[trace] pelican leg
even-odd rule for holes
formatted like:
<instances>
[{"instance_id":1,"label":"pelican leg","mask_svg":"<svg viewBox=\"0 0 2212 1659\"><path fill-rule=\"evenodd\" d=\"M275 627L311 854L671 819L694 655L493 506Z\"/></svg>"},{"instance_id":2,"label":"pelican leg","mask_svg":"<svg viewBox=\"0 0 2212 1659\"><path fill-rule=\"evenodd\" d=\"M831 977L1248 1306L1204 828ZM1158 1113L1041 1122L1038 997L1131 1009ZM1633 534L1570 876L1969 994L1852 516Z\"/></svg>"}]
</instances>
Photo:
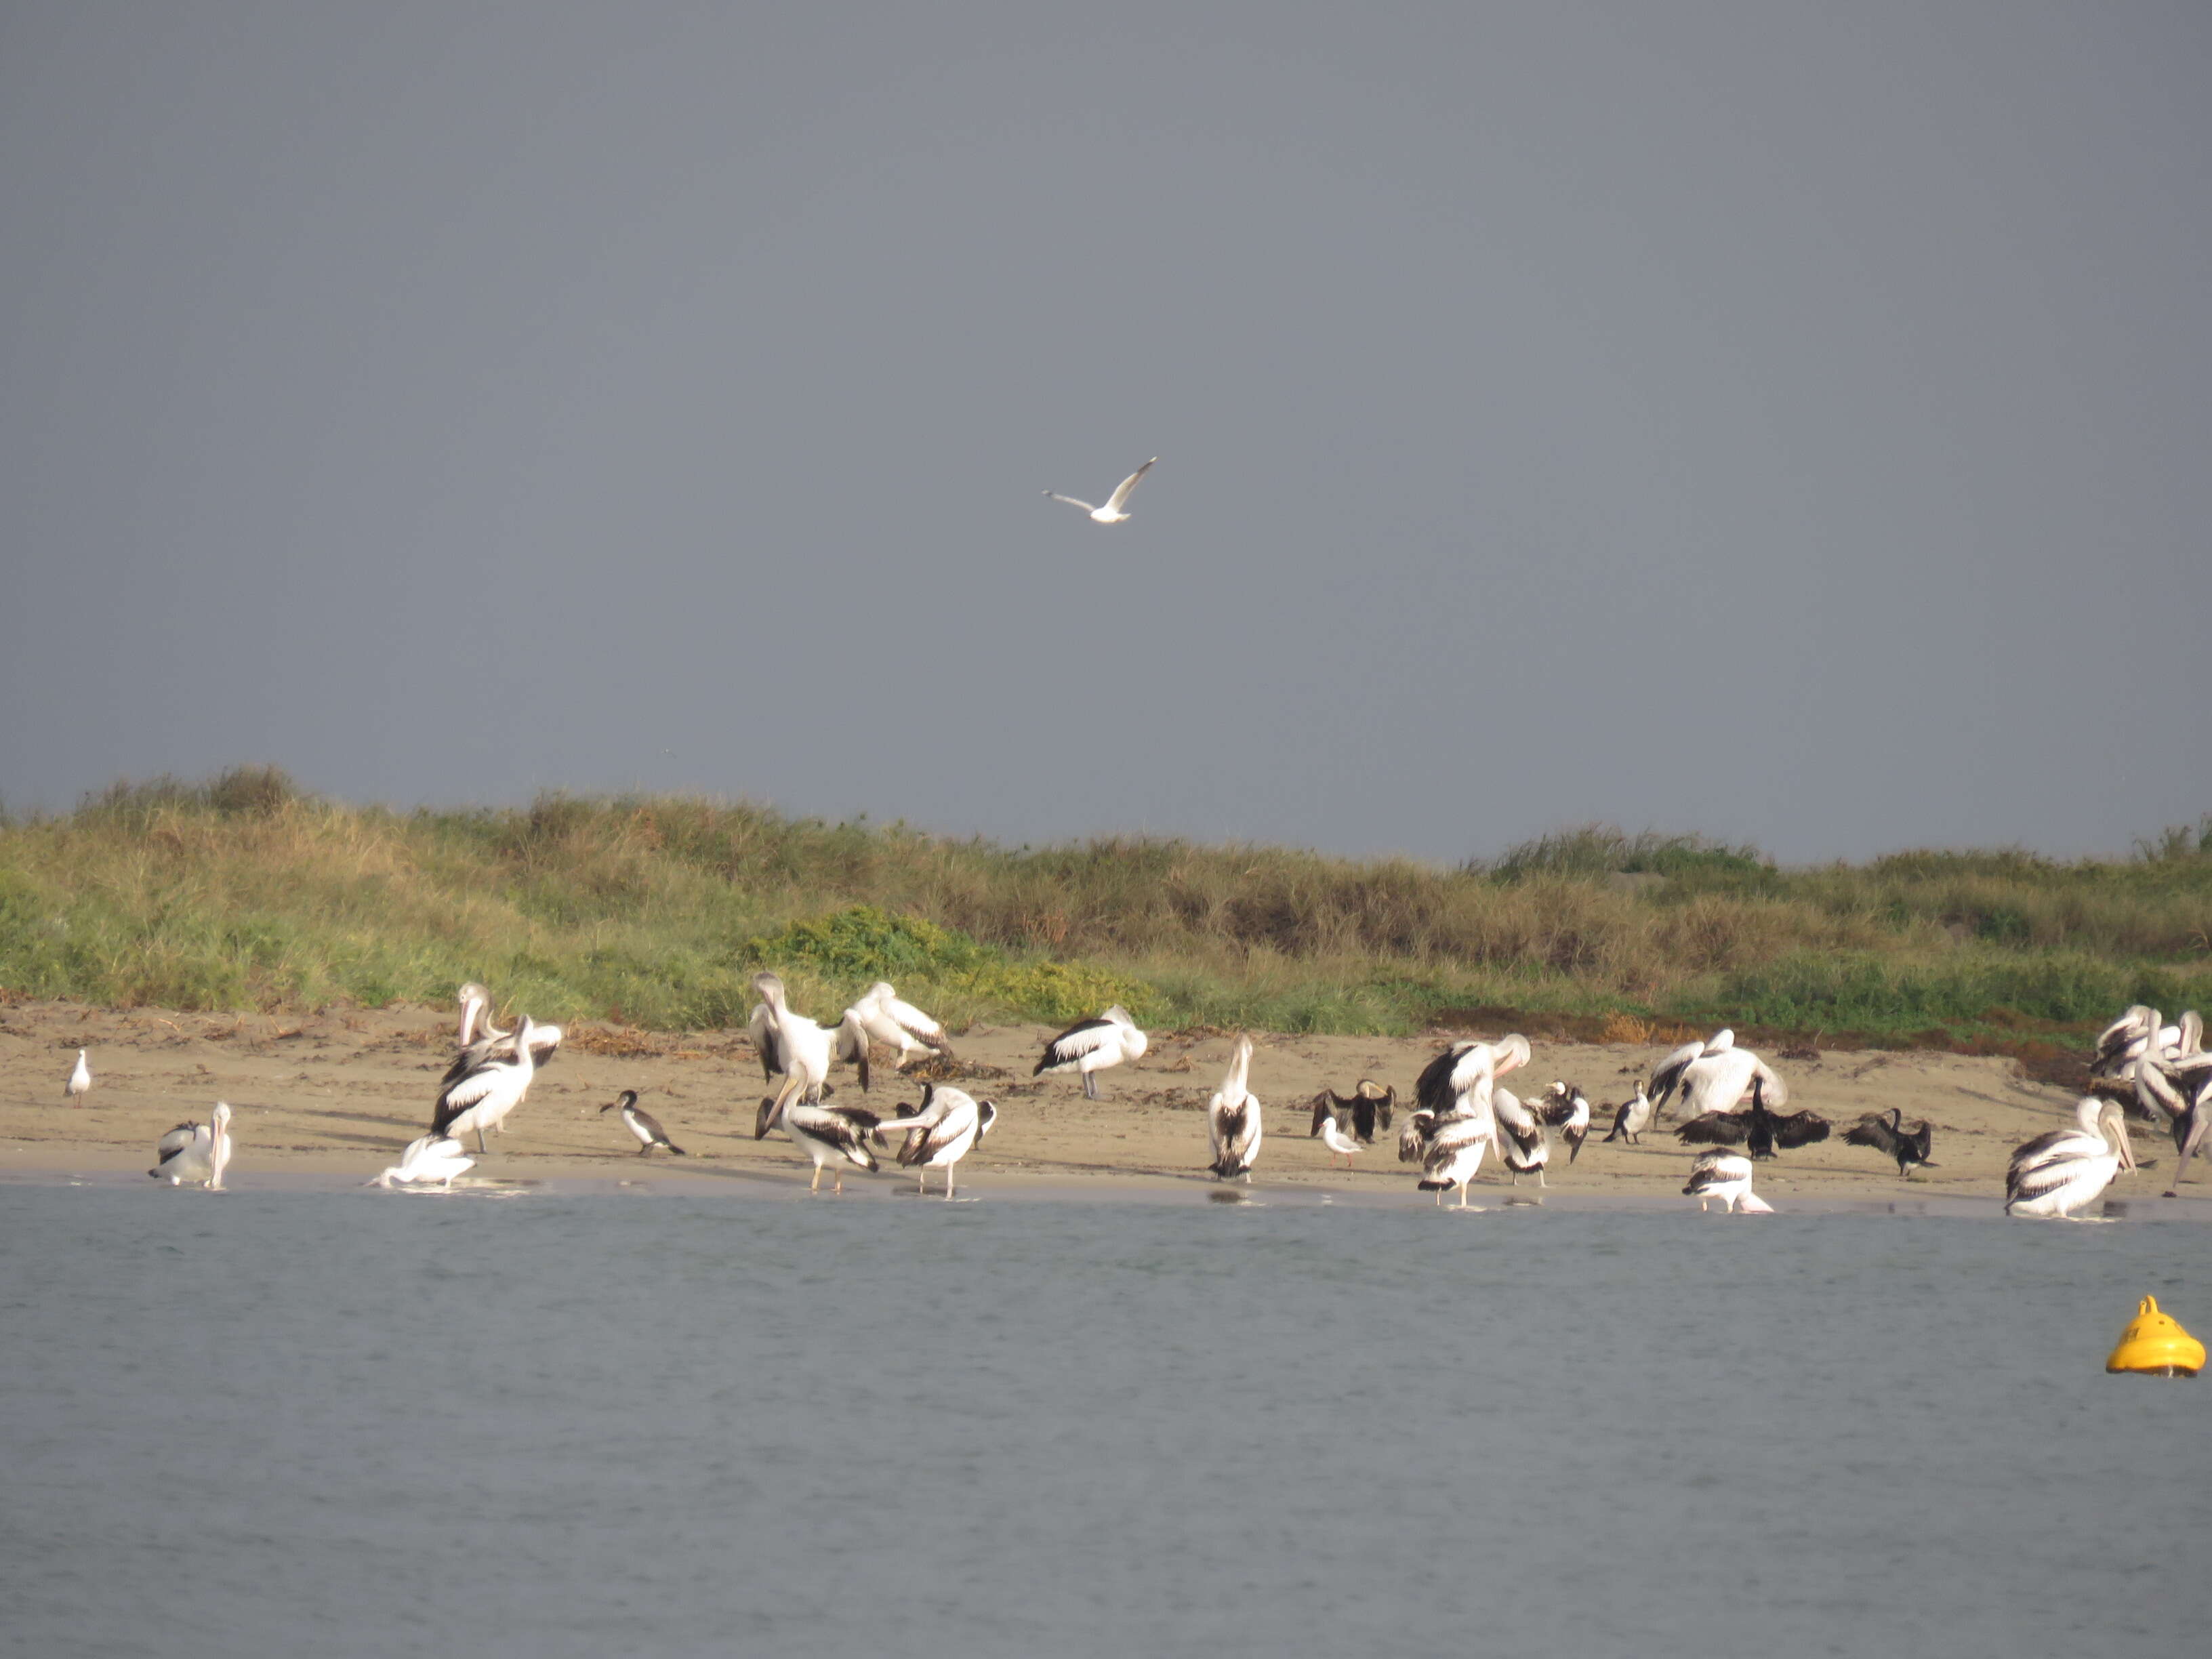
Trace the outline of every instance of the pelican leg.
<instances>
[{"instance_id":1,"label":"pelican leg","mask_svg":"<svg viewBox=\"0 0 2212 1659\"><path fill-rule=\"evenodd\" d=\"M1095 1101L1098 1098L1095 1079L1095 1072L1086 1070L1082 1073L1084 1090L1086 1098Z\"/></svg>"},{"instance_id":2,"label":"pelican leg","mask_svg":"<svg viewBox=\"0 0 2212 1659\"><path fill-rule=\"evenodd\" d=\"M485 1155L489 1152L484 1141L484 1133L482 1123L477 1123L476 1130L479 1144L479 1155Z\"/></svg>"},{"instance_id":3,"label":"pelican leg","mask_svg":"<svg viewBox=\"0 0 2212 1659\"><path fill-rule=\"evenodd\" d=\"M948 1164L945 1198L947 1201L951 1201L954 1194L956 1165Z\"/></svg>"},{"instance_id":4,"label":"pelican leg","mask_svg":"<svg viewBox=\"0 0 2212 1659\"><path fill-rule=\"evenodd\" d=\"M810 1194L818 1192L818 1185L820 1175L823 1171L823 1165L817 1162L815 1166L813 1178L810 1184Z\"/></svg>"},{"instance_id":5,"label":"pelican leg","mask_svg":"<svg viewBox=\"0 0 2212 1659\"><path fill-rule=\"evenodd\" d=\"M1540 1188L1545 1188L1548 1185L1544 1169L1540 1168L1537 1170Z\"/></svg>"}]
</instances>

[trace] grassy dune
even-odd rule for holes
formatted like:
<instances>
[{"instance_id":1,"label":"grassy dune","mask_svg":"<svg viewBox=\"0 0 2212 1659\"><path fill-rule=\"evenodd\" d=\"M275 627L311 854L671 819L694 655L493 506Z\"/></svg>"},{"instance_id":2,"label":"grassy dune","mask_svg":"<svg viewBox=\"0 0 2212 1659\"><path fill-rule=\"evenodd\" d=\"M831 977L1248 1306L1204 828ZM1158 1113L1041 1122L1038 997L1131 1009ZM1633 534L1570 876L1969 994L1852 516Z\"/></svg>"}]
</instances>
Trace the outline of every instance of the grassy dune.
<instances>
[{"instance_id":1,"label":"grassy dune","mask_svg":"<svg viewBox=\"0 0 2212 1659\"><path fill-rule=\"evenodd\" d=\"M742 1021L755 968L777 966L805 1006L826 1007L878 976L957 1023L978 1018L1073 1018L1118 999L1151 1023L1392 1034L1468 1019L1588 1035L1727 1024L1844 1042L2066 1042L2130 1002L2203 1006L2212 988L2212 819L2158 836L2125 860L2058 863L2024 851L1903 853L1862 865L1781 870L1751 848L1593 828L1563 833L1454 870L1401 860L1354 861L1284 848L1120 839L1019 850L890 826L792 819L764 807L688 798L541 799L527 809L393 811L305 797L273 769L240 769L207 783L119 784L66 816L0 822L0 993L120 1005L216 1009L447 1001L456 981L477 977L532 1014L690 1030Z\"/></svg>"}]
</instances>

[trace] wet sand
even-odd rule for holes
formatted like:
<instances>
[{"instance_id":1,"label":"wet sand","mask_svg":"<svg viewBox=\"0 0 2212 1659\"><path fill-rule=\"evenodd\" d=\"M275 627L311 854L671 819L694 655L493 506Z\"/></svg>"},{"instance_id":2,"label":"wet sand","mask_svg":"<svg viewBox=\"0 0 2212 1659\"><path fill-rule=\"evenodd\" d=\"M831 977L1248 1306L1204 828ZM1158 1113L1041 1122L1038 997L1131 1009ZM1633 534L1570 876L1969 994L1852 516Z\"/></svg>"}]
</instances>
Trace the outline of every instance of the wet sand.
<instances>
[{"instance_id":1,"label":"wet sand","mask_svg":"<svg viewBox=\"0 0 2212 1659\"><path fill-rule=\"evenodd\" d=\"M306 1015L215 1015L19 1001L0 1012L0 1178L145 1177L159 1133L226 1099L234 1107L233 1186L368 1181L423 1129L453 1042L454 1019L443 1011L400 1008ZM751 1127L765 1086L753 1048L742 1031L671 1036L585 1022L569 1027L568 1042L467 1180L593 1186L650 1180L656 1190L804 1191L812 1166L780 1134L756 1142ZM2010 1150L2070 1116L2071 1095L2024 1079L2013 1060L1924 1051L1828 1051L1812 1056L1766 1055L1790 1084L1789 1109L1813 1109L1837 1126L1828 1143L1785 1152L1759 1170L1757 1189L1779 1207L1978 1211L1999 1198ZM1099 1073L1101 1100L1086 1101L1073 1074L1030 1078L1049 1027L980 1026L957 1038L949 1079L1000 1105L999 1127L960 1167L963 1187L1037 1197L1162 1194L1209 1185L1204 1105L1227 1060L1229 1038L1215 1032L1157 1036L1142 1061ZM1413 1200L1417 1175L1382 1134L1349 1170L1328 1169L1325 1147L1308 1134L1310 1100L1324 1086L1346 1094L1362 1076L1396 1087L1404 1110L1420 1066L1458 1033L1416 1039L1259 1035L1250 1083L1266 1107L1266 1136L1254 1189L1314 1198ZM1592 1134L1576 1163L1555 1143L1547 1193L1561 1204L1682 1201L1678 1195L1696 1150L1649 1131L1640 1146L1601 1143L1612 1111L1664 1053L1664 1047L1537 1043L1530 1066L1505 1080L1525 1100L1558 1078L1580 1085L1598 1109ZM1858 1115L1895 1107L1935 1124L1934 1167L1901 1181L1887 1158L1840 1139ZM2178 1200L2162 1200L2171 1144L2139 1124L2133 1132L2146 1171L2117 1183L2111 1195L2141 1212L2212 1213L2212 1182L2199 1176ZM687 1158L641 1157L616 1114L598 1111L623 1088L634 1088ZM873 1091L864 1097L850 1071L832 1073L836 1097L888 1114L921 1091L880 1053ZM82 1109L67 1104L63 1089L79 1047L88 1048L95 1085ZM1477 1202L1538 1195L1529 1179L1511 1189L1493 1162L1471 1190ZM847 1192L914 1186L887 1157L882 1176L848 1171Z\"/></svg>"}]
</instances>

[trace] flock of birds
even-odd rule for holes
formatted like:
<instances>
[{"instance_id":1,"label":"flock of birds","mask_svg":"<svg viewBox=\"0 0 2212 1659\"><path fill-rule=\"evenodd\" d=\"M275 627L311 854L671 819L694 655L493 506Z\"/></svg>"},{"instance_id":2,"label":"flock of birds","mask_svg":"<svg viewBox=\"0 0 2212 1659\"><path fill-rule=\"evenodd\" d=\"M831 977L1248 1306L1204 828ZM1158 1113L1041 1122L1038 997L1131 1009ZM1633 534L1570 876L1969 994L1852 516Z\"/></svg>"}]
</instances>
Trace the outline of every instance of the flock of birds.
<instances>
[{"instance_id":1,"label":"flock of birds","mask_svg":"<svg viewBox=\"0 0 2212 1659\"><path fill-rule=\"evenodd\" d=\"M749 1031L773 1092L761 1100L754 1138L781 1129L813 1163L812 1192L828 1172L839 1194L847 1168L876 1172L893 1136L904 1136L894 1156L927 1192L930 1170L943 1170L945 1197L954 1197L957 1164L991 1131L1000 1115L994 1102L931 1081L919 1103L887 1117L832 1096L832 1066L850 1066L866 1092L872 1086L872 1048L889 1048L901 1073L915 1054L952 1055L943 1025L879 981L827 1026L793 1010L778 975L756 974ZM1419 1188L1468 1206L1468 1188L1493 1152L1515 1186L1527 1175L1544 1185L1556 1133L1571 1164L1579 1157L1596 1114L1583 1090L1562 1079L1526 1103L1499 1081L1531 1060L1527 1037L1452 1042L1422 1070L1396 1146L1401 1162L1419 1165ZM1829 1139L1832 1125L1811 1110L1789 1112L1786 1081L1725 1029L1675 1049L1616 1108L1603 1141L1639 1145L1679 1098L1678 1141L1704 1147L1682 1192L1730 1212L1771 1213L1752 1188L1757 1161ZM440 1084L429 1127L370 1185L447 1187L474 1166L562 1044L561 1028L520 1017L510 1030L492 1024L490 993L474 981L459 988L457 1050ZM2092 1077L2130 1094L2142 1115L2169 1131L2178 1152L2174 1184L2212 1127L2212 1060L2194 1011L2168 1026L2153 1008L2130 1008L2098 1037ZM2089 1095L2077 1103L2075 1124L2038 1136L2013 1152L2005 1181L2008 1214L2069 1218L2094 1201L2121 1173L2136 1169L2121 1100ZM1210 1172L1218 1180L1249 1182L1265 1139L1261 1103L1250 1090L1253 1040L1239 1036L1206 1112ZM1147 1036L1119 1006L1064 1030L1046 1044L1031 1075L1076 1072L1087 1098L1098 1099L1097 1073L1146 1054ZM1393 1124L1397 1091L1363 1078L1349 1097L1326 1089L1312 1101L1309 1133L1346 1167ZM155 1178L220 1188L231 1153L229 1104L218 1102L207 1123L179 1123L158 1141ZM1894 1160L1900 1179L1933 1164L1933 1127L1893 1109L1863 1116L1841 1139ZM643 1154L686 1155L628 1089L609 1104ZM94 1084L86 1050L80 1048L64 1097L81 1106Z\"/></svg>"}]
</instances>

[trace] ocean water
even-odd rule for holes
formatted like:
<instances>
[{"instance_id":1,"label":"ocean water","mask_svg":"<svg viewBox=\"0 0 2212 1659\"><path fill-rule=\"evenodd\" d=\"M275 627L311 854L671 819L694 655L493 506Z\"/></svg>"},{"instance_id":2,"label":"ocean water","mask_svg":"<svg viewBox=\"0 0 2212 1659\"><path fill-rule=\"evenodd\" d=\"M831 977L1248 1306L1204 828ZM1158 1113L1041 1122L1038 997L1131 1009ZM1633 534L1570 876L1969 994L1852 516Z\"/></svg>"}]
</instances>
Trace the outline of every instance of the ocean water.
<instances>
[{"instance_id":1,"label":"ocean water","mask_svg":"<svg viewBox=\"0 0 2212 1659\"><path fill-rule=\"evenodd\" d=\"M2212 1335L2202 1225L2074 1226L1937 1218L1789 1217L1249 1203L817 1201L587 1194L200 1193L149 1188L0 1186L1 1651L36 1655L1431 1655L1454 1650L1674 1656L2198 1652L2212 1631L2210 1382L2107 1377L2101 1362L2145 1291Z\"/></svg>"}]
</instances>

